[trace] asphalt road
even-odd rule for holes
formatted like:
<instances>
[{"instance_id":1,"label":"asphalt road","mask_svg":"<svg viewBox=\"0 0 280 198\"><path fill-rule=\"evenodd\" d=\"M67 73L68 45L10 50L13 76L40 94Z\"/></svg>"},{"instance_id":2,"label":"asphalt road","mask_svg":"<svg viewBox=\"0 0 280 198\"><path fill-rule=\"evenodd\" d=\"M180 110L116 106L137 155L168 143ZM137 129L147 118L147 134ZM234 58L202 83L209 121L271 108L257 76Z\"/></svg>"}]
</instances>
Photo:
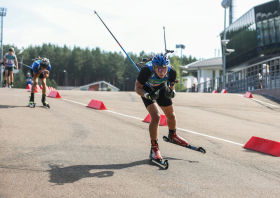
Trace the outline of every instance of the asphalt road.
<instances>
[{"instance_id":1,"label":"asphalt road","mask_svg":"<svg viewBox=\"0 0 280 198\"><path fill-rule=\"evenodd\" d=\"M253 135L280 142L280 105L261 96L256 96L257 101L242 97L236 94L214 94L178 93L174 100L179 135L187 139L190 144L204 147L208 153L203 154L162 141L162 136L168 133L168 127L160 127L159 145L163 157L169 160L170 169L164 170L153 164L148 159L150 148L148 125L137 118L143 119L148 115L140 97L134 92L101 92L59 91L63 99L46 98L52 107L48 109L42 107L40 94L36 94L35 99L37 105L34 109L27 107L30 93L25 90L15 89L0 89L0 198L45 197L169 197L279 197L280 189L280 173L279 158L265 154L241 148ZM95 110L85 107L93 99L102 100L110 111ZM200 134L189 133L189 131L196 132Z\"/></svg>"}]
</instances>

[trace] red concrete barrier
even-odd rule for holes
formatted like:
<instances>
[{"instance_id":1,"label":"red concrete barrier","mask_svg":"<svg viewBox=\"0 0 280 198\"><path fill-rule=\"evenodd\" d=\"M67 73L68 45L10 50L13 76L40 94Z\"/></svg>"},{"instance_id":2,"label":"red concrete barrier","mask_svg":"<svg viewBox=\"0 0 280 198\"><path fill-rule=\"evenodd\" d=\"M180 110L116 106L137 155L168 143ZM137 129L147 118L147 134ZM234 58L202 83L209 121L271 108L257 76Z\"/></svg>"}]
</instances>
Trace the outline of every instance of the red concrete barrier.
<instances>
[{"instance_id":1,"label":"red concrete barrier","mask_svg":"<svg viewBox=\"0 0 280 198\"><path fill-rule=\"evenodd\" d=\"M41 85L40 88L41 89L44 87Z\"/></svg>"},{"instance_id":2,"label":"red concrete barrier","mask_svg":"<svg viewBox=\"0 0 280 198\"><path fill-rule=\"evenodd\" d=\"M35 88L35 92L33 93L38 93L38 91L36 87ZM32 87L30 87L28 91L29 92L31 92Z\"/></svg>"},{"instance_id":3,"label":"red concrete barrier","mask_svg":"<svg viewBox=\"0 0 280 198\"><path fill-rule=\"evenodd\" d=\"M213 90L212 94L213 93L217 93L217 90Z\"/></svg>"},{"instance_id":4,"label":"red concrete barrier","mask_svg":"<svg viewBox=\"0 0 280 198\"><path fill-rule=\"evenodd\" d=\"M40 87L37 83L36 88L36 89L40 89Z\"/></svg>"},{"instance_id":5,"label":"red concrete barrier","mask_svg":"<svg viewBox=\"0 0 280 198\"><path fill-rule=\"evenodd\" d=\"M160 120L160 121L159 125L162 126L167 126L167 119L165 115L161 115ZM151 118L149 113L143 121L144 122L150 123L151 122Z\"/></svg>"},{"instance_id":6,"label":"red concrete barrier","mask_svg":"<svg viewBox=\"0 0 280 198\"><path fill-rule=\"evenodd\" d=\"M246 92L244 96L244 97L249 98L253 98L252 94L250 92Z\"/></svg>"},{"instance_id":7,"label":"red concrete barrier","mask_svg":"<svg viewBox=\"0 0 280 198\"><path fill-rule=\"evenodd\" d=\"M28 84L26 88L27 89L29 89L33 86L30 84Z\"/></svg>"},{"instance_id":8,"label":"red concrete barrier","mask_svg":"<svg viewBox=\"0 0 280 198\"><path fill-rule=\"evenodd\" d=\"M48 96L48 97L57 98L62 98L59 93L58 91L51 91Z\"/></svg>"},{"instance_id":9,"label":"red concrete barrier","mask_svg":"<svg viewBox=\"0 0 280 198\"><path fill-rule=\"evenodd\" d=\"M252 136L250 140L245 144L243 148L249 149L264 153L271 155L280 157L280 142L278 142L266 139L260 138L261 137Z\"/></svg>"},{"instance_id":10,"label":"red concrete barrier","mask_svg":"<svg viewBox=\"0 0 280 198\"><path fill-rule=\"evenodd\" d=\"M108 110L102 101L92 99L90 103L89 103L87 107L101 110Z\"/></svg>"},{"instance_id":11,"label":"red concrete barrier","mask_svg":"<svg viewBox=\"0 0 280 198\"><path fill-rule=\"evenodd\" d=\"M223 93L228 93L226 89L224 89L220 92Z\"/></svg>"}]
</instances>

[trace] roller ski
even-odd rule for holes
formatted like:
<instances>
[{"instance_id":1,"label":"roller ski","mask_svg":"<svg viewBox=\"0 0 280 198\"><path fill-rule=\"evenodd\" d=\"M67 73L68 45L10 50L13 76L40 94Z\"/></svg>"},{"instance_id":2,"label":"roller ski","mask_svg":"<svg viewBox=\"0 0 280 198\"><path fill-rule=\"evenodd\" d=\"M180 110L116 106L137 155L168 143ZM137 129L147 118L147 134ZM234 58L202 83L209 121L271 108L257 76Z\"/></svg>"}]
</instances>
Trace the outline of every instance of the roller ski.
<instances>
[{"instance_id":1,"label":"roller ski","mask_svg":"<svg viewBox=\"0 0 280 198\"><path fill-rule=\"evenodd\" d=\"M173 132L171 135L170 133L168 137L164 136L163 135L163 140L167 142L187 148L192 149L192 150L200 152L204 154L206 153L206 150L204 148L200 147L195 147L189 144L188 143L187 141L176 134L176 132Z\"/></svg>"},{"instance_id":2,"label":"roller ski","mask_svg":"<svg viewBox=\"0 0 280 198\"><path fill-rule=\"evenodd\" d=\"M169 160L163 160L163 159L160 153L158 144L153 141L151 142L153 142L151 148L150 154L149 158L150 156L150 161L154 163L164 169L168 169L169 166L168 161Z\"/></svg>"},{"instance_id":3,"label":"roller ski","mask_svg":"<svg viewBox=\"0 0 280 198\"><path fill-rule=\"evenodd\" d=\"M28 106L32 108L35 108L36 105L37 104L32 101L29 101L29 102Z\"/></svg>"},{"instance_id":4,"label":"roller ski","mask_svg":"<svg viewBox=\"0 0 280 198\"><path fill-rule=\"evenodd\" d=\"M42 100L41 100L44 107L49 108L50 108L50 104L49 106L48 102L46 102L46 97L45 99L46 95L42 95Z\"/></svg>"}]
</instances>

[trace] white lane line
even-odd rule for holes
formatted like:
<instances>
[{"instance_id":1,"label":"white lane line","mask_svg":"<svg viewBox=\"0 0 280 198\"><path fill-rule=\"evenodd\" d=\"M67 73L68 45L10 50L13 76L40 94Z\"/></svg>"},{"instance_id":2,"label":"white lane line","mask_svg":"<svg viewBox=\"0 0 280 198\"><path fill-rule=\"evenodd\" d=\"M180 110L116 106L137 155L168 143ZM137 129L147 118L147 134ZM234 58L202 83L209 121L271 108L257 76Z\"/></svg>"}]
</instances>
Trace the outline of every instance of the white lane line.
<instances>
[{"instance_id":1,"label":"white lane line","mask_svg":"<svg viewBox=\"0 0 280 198\"><path fill-rule=\"evenodd\" d=\"M264 102L253 98L251 98L252 100L262 103L275 107L279 108L279 106L273 105L269 103Z\"/></svg>"},{"instance_id":2,"label":"white lane line","mask_svg":"<svg viewBox=\"0 0 280 198\"><path fill-rule=\"evenodd\" d=\"M112 111L108 110L104 110L108 112L109 112L120 115L132 118L140 120L144 120L143 119L131 116L119 113Z\"/></svg>"},{"instance_id":3,"label":"white lane line","mask_svg":"<svg viewBox=\"0 0 280 198\"><path fill-rule=\"evenodd\" d=\"M234 142L232 141L227 140L220 138L215 137L213 136L207 135L200 133L184 129L180 128L177 128L177 129L187 132L203 136L208 137L210 138L219 140L234 144L242 146L245 146L243 144Z\"/></svg>"},{"instance_id":4,"label":"white lane line","mask_svg":"<svg viewBox=\"0 0 280 198\"><path fill-rule=\"evenodd\" d=\"M265 102L252 98L248 98L250 99L261 103L269 105L275 107L279 108L280 107L266 102ZM244 97L243 95L237 94L236 95Z\"/></svg>"},{"instance_id":5,"label":"white lane line","mask_svg":"<svg viewBox=\"0 0 280 198\"><path fill-rule=\"evenodd\" d=\"M88 106L85 104L74 101L62 98L60 99L64 100L74 103L79 104L84 106Z\"/></svg>"},{"instance_id":6,"label":"white lane line","mask_svg":"<svg viewBox=\"0 0 280 198\"><path fill-rule=\"evenodd\" d=\"M180 130L191 133L203 136L214 139L222 141L229 143L235 144L240 146L244 146L243 144L239 143L238 143L231 141L225 139L219 138L212 136L200 133L188 130L180 128L176 128L179 130ZM104 110L104 111L116 114L123 116L132 118L134 119L143 120L143 119L132 116L127 115L108 110ZM63 100L71 102L78 104L80 104L84 106L88 106L85 104L74 101L66 99L61 98L63 99Z\"/></svg>"}]
</instances>

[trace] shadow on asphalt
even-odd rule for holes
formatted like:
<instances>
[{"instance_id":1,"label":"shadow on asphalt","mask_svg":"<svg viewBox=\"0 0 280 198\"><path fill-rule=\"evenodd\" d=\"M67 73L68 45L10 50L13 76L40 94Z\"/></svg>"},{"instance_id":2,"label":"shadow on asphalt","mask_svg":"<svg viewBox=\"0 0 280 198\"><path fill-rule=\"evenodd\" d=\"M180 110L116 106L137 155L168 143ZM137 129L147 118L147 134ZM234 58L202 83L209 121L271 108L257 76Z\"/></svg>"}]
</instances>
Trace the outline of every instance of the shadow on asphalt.
<instances>
[{"instance_id":1,"label":"shadow on asphalt","mask_svg":"<svg viewBox=\"0 0 280 198\"><path fill-rule=\"evenodd\" d=\"M60 167L59 165L49 164L50 169L52 170L48 170L50 179L49 182L54 183L58 185L62 185L66 183L73 183L82 179L83 178L96 177L98 178L111 177L114 175L114 171L110 171L113 170L118 170L132 167L147 164L158 167L157 165L153 163L146 159L144 160L138 161L125 164L120 164L98 165L77 165L65 167ZM93 170L99 170L97 169L105 170L109 170L107 171L102 171L94 173L89 172ZM183 159L169 158L165 158L163 159L172 160L181 160ZM197 161L188 161L187 159L187 162L192 163L200 163ZM160 170L164 170L165 169L160 168Z\"/></svg>"},{"instance_id":2,"label":"shadow on asphalt","mask_svg":"<svg viewBox=\"0 0 280 198\"><path fill-rule=\"evenodd\" d=\"M6 105L0 105L0 108L10 108L23 107L29 107L27 105L25 106L20 106Z\"/></svg>"}]
</instances>

